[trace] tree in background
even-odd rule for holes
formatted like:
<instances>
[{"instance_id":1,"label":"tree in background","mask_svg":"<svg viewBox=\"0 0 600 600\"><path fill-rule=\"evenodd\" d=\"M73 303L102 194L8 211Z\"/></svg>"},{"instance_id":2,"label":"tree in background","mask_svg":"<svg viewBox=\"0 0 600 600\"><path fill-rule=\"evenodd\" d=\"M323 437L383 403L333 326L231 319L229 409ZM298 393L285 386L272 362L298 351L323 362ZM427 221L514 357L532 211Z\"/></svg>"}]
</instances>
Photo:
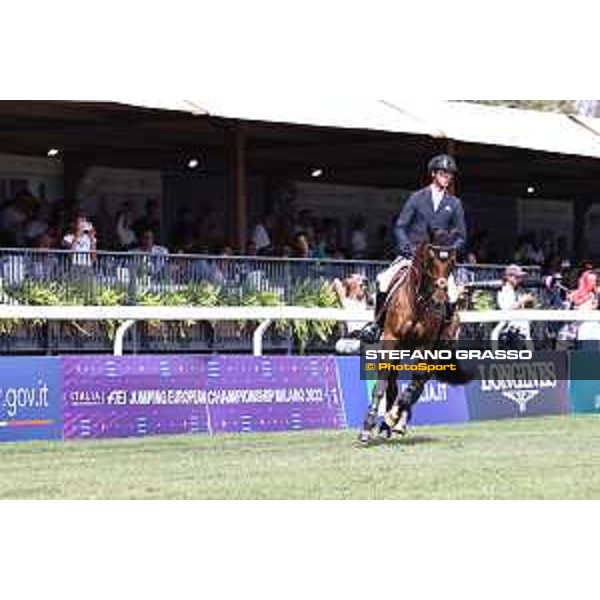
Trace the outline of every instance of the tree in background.
<instances>
[{"instance_id":1,"label":"tree in background","mask_svg":"<svg viewBox=\"0 0 600 600\"><path fill-rule=\"evenodd\" d=\"M584 116L600 117L600 100L473 100L472 102L489 105L502 106L516 108L577 114Z\"/></svg>"}]
</instances>

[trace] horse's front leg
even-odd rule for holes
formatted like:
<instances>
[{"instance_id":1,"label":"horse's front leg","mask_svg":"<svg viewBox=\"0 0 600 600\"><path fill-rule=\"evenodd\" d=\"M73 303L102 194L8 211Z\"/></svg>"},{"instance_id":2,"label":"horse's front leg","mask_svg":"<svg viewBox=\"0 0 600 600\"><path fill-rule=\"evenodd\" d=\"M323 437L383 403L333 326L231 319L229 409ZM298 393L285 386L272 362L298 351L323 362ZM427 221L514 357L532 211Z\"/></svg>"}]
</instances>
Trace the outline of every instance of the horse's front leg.
<instances>
[{"instance_id":1,"label":"horse's front leg","mask_svg":"<svg viewBox=\"0 0 600 600\"><path fill-rule=\"evenodd\" d=\"M388 387L388 379L389 375L383 374L378 378L372 391L371 398L367 413L363 423L363 426L359 436L359 441L364 444L368 444L371 438L372 433L376 426L379 407Z\"/></svg>"}]
</instances>

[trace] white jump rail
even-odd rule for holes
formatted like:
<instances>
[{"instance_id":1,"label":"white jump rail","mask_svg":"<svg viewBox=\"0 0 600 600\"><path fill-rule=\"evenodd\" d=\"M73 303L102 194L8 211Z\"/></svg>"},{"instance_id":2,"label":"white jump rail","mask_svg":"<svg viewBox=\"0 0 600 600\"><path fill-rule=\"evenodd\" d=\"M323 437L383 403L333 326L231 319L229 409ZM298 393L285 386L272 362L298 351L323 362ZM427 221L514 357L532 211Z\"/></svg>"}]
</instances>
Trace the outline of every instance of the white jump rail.
<instances>
[{"instance_id":1,"label":"white jump rail","mask_svg":"<svg viewBox=\"0 0 600 600\"><path fill-rule=\"evenodd\" d=\"M163 321L255 321L260 322L253 335L253 353L258 356L262 355L262 340L265 332L271 323L278 320L317 320L367 322L373 318L373 312L369 310L350 310L335 308L316 308L284 306L280 307L174 307L122 306L118 307L88 306L50 306L0 305L0 319L47 320L61 321L78 320L87 321L114 320L123 321L116 333L114 345L114 355L122 355L125 332L138 321L158 320ZM460 313L461 323L496 323L505 321L588 322L600 322L600 311L577 311L524 309L516 311L465 311Z\"/></svg>"}]
</instances>

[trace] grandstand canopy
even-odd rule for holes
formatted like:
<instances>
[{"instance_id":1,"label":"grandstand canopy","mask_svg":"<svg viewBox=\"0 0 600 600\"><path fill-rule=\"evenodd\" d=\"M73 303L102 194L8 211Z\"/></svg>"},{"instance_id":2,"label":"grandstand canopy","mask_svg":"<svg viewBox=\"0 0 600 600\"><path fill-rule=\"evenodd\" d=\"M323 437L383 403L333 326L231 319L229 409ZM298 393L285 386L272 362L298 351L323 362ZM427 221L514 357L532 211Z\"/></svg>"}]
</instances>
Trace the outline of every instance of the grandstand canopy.
<instances>
[{"instance_id":1,"label":"grandstand canopy","mask_svg":"<svg viewBox=\"0 0 600 600\"><path fill-rule=\"evenodd\" d=\"M449 102L372 101L316 98L311 104L276 99L258 102L241 95L239 99L178 101L124 100L103 102L71 101L0 101L0 151L44 156L50 146L61 148L71 173L78 170L72 166L88 164L172 170L184 168L185 156L202 152L208 171L230 172L235 139L243 138L245 173L301 180L309 178L311 169L318 166L325 170L325 180L351 184L414 187L422 182L424 165L433 152L449 149L457 156L461 169L461 187L467 191L521 196L531 184L545 198L600 198L600 183L597 176L600 154L600 120L577 118L565 115Z\"/></svg>"}]
</instances>

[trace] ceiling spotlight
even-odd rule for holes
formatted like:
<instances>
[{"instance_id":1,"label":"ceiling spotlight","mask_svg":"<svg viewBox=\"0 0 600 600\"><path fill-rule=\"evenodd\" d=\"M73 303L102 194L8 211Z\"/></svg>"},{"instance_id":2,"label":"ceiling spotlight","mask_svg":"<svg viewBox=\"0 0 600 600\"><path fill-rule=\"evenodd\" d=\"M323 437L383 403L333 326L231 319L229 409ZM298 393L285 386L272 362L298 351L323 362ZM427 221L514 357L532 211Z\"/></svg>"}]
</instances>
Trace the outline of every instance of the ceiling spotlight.
<instances>
[{"instance_id":1,"label":"ceiling spotlight","mask_svg":"<svg viewBox=\"0 0 600 600\"><path fill-rule=\"evenodd\" d=\"M196 158L192 158L188 161L187 166L188 168L193 170L194 169L198 168L200 165L200 160Z\"/></svg>"},{"instance_id":2,"label":"ceiling spotlight","mask_svg":"<svg viewBox=\"0 0 600 600\"><path fill-rule=\"evenodd\" d=\"M534 186L529 186L527 189L527 193L530 194L534 194L536 190Z\"/></svg>"},{"instance_id":3,"label":"ceiling spotlight","mask_svg":"<svg viewBox=\"0 0 600 600\"><path fill-rule=\"evenodd\" d=\"M59 156L60 152L60 150L56 148L50 148L47 153L47 156L50 158L55 158Z\"/></svg>"},{"instance_id":4,"label":"ceiling spotlight","mask_svg":"<svg viewBox=\"0 0 600 600\"><path fill-rule=\"evenodd\" d=\"M313 169L311 173L311 177L315 178L319 178L323 176L324 172L323 169L319 168L315 168L317 169Z\"/></svg>"}]
</instances>

